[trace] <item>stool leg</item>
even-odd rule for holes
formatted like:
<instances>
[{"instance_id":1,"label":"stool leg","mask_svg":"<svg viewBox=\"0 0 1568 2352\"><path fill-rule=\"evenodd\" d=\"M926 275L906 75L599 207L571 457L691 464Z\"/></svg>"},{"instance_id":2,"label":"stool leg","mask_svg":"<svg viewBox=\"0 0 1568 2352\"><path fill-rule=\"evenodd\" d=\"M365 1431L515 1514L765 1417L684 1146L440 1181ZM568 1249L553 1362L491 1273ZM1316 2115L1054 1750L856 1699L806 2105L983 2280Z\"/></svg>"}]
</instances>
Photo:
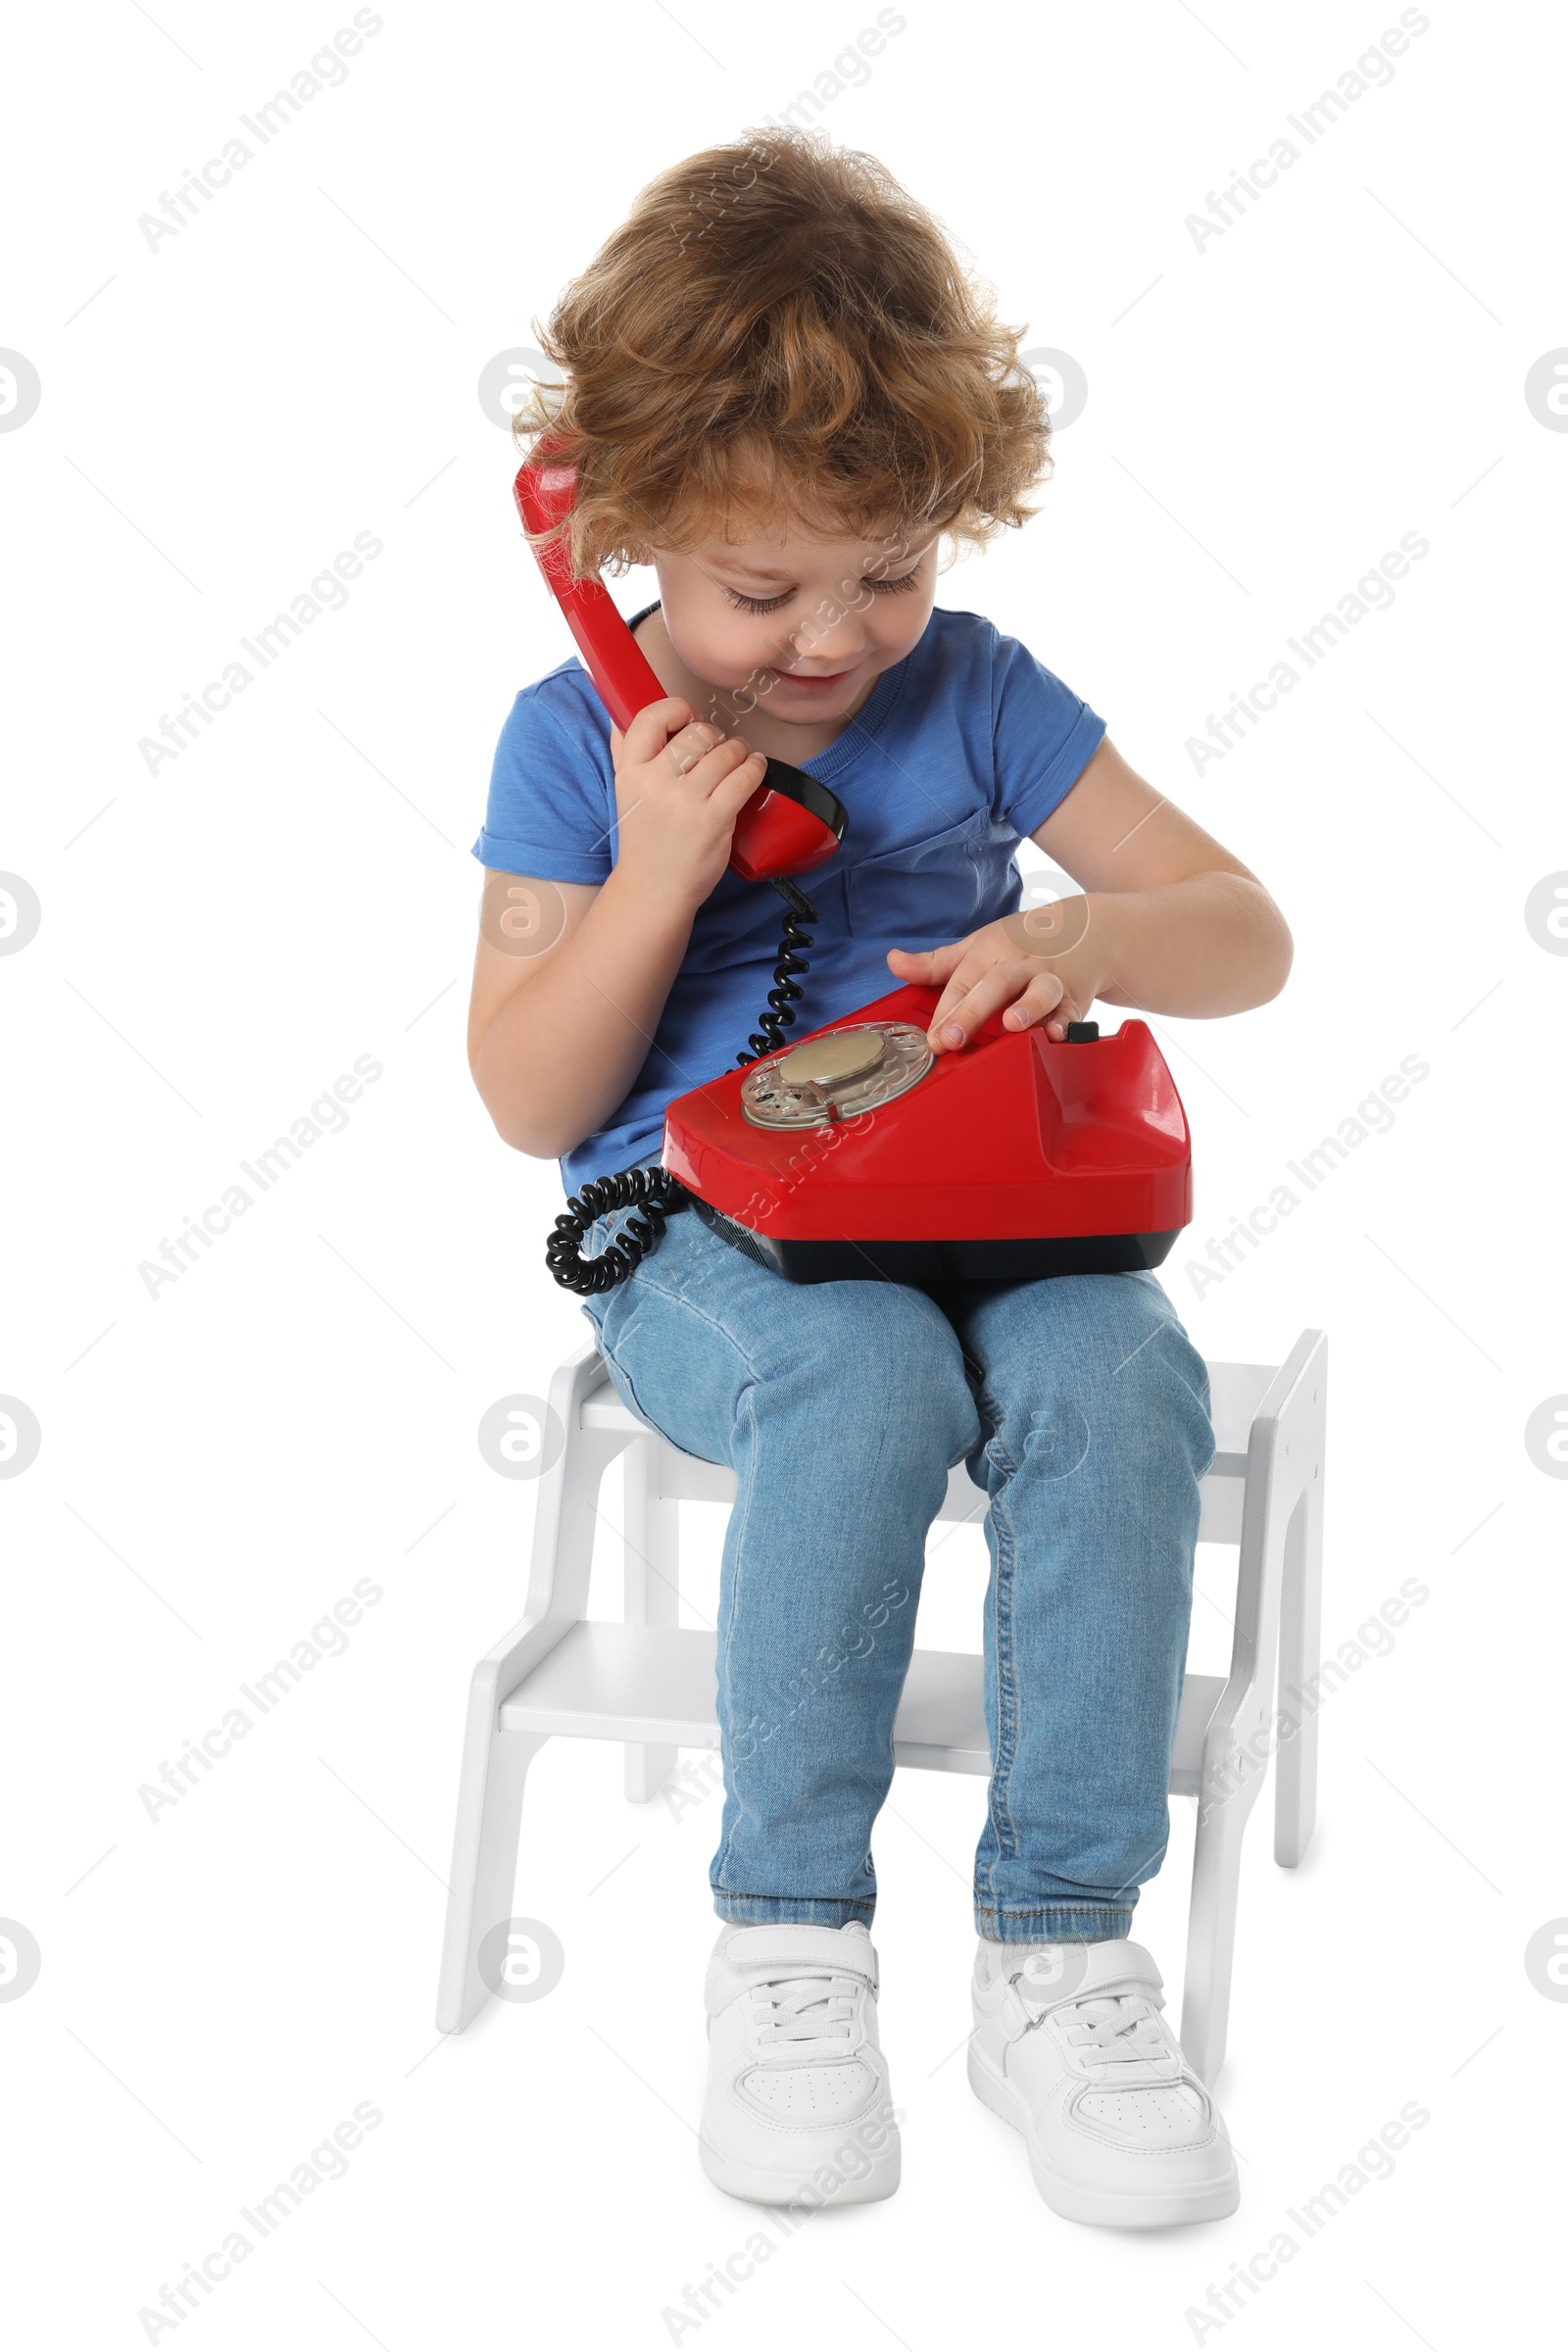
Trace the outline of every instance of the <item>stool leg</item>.
<instances>
[{"instance_id":1,"label":"stool leg","mask_svg":"<svg viewBox=\"0 0 1568 2352\"><path fill-rule=\"evenodd\" d=\"M502 1732L497 1722L493 1667L485 1663L476 1671L461 1781L436 2022L442 2033L463 2032L495 1990L479 1974L479 1951L487 1933L514 1913L524 1782L529 1765L548 1735Z\"/></svg>"},{"instance_id":2,"label":"stool leg","mask_svg":"<svg viewBox=\"0 0 1568 2352\"><path fill-rule=\"evenodd\" d=\"M623 1452L623 1611L626 1624L674 1629L678 1623L678 1503L662 1495L658 1473L658 1442L650 1437L636 1440ZM627 1800L646 1804L656 1796L675 1767L679 1751L673 1746L627 1742L624 1752L624 1788Z\"/></svg>"},{"instance_id":3,"label":"stool leg","mask_svg":"<svg viewBox=\"0 0 1568 2352\"><path fill-rule=\"evenodd\" d=\"M1317 1714L1297 1695L1320 1663L1321 1592L1323 1527L1322 1449L1321 1445L1287 1529L1283 1564L1280 1650L1279 1705L1299 1722L1295 1737L1281 1742L1276 1755L1274 1858L1279 1865L1294 1869L1305 1855L1315 1823L1317 1768Z\"/></svg>"},{"instance_id":4,"label":"stool leg","mask_svg":"<svg viewBox=\"0 0 1568 2352\"><path fill-rule=\"evenodd\" d=\"M1240 1861L1250 1798L1240 1790L1227 1797L1201 1796L1199 1803L1180 2038L1187 2059L1205 2085L1212 2088L1225 2053L1238 1901Z\"/></svg>"}]
</instances>

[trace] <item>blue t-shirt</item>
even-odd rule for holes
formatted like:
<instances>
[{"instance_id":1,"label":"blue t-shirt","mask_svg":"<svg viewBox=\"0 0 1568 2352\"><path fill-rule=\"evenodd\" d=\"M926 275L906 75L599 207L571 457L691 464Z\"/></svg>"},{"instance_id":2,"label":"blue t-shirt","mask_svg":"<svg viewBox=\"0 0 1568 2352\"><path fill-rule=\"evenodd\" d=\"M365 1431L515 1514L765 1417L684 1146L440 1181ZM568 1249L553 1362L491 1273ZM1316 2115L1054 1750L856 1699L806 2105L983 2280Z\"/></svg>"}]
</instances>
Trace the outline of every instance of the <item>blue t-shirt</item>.
<instances>
[{"instance_id":1,"label":"blue t-shirt","mask_svg":"<svg viewBox=\"0 0 1568 2352\"><path fill-rule=\"evenodd\" d=\"M1021 898L1014 850L1063 800L1103 737L1106 723L1017 642L976 613L936 609L912 653L879 675L865 704L827 751L798 764L832 790L848 810L839 856L800 881L817 913L793 1037L848 1014L901 985L885 962L888 948L936 948L1016 909ZM667 1102L733 1067L767 1002L785 908L771 885L746 883L727 869L701 906L645 1063L612 1120L566 1154L560 1167L567 1191L659 1152ZM483 828L472 853L488 868L544 879L601 885L612 870L616 818L609 718L586 670L573 656L517 696L498 742Z\"/></svg>"}]
</instances>

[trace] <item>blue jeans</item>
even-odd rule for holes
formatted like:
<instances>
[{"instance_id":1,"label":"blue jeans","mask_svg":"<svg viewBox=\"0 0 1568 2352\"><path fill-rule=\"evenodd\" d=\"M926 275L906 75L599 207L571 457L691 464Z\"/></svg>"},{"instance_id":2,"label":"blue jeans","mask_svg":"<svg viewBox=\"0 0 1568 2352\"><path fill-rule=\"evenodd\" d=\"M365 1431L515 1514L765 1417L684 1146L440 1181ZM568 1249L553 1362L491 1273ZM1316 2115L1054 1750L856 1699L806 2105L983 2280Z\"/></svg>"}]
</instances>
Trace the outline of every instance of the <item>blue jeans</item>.
<instances>
[{"instance_id":1,"label":"blue jeans","mask_svg":"<svg viewBox=\"0 0 1568 2352\"><path fill-rule=\"evenodd\" d=\"M1127 1936L1139 1886L1156 1873L1168 1844L1168 1777L1187 1645L1201 1477L1214 1456L1206 1368L1153 1272L919 1287L876 1280L796 1285L736 1250L684 1209L625 1285L586 1303L612 1384L629 1407L686 1452L732 1467L739 1486L724 1544L717 1631L717 1700L726 1802L710 1877L718 1916L734 1923L871 1921L876 1895L870 1833L894 1776L893 1728L913 1642L926 1537L958 1461L988 1496L983 1689L993 1769L973 1878L976 1932L998 1942L1092 1940ZM599 1228L589 1251L621 1228L624 1211Z\"/></svg>"}]
</instances>

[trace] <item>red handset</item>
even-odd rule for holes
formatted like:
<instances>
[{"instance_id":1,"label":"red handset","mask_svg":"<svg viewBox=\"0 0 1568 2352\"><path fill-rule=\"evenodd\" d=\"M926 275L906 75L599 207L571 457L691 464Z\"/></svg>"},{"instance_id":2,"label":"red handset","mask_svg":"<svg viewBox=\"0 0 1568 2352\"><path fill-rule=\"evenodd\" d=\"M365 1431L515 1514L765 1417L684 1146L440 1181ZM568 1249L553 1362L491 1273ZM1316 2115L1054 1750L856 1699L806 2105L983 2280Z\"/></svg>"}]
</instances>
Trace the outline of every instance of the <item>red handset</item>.
<instances>
[{"instance_id":1,"label":"red handset","mask_svg":"<svg viewBox=\"0 0 1568 2352\"><path fill-rule=\"evenodd\" d=\"M846 823L844 808L827 788L799 769L769 755L764 781L739 812L732 838L729 868L746 881L772 880L807 873L831 859L840 846ZM573 578L564 538L532 548L545 579L565 617L593 682L614 724L623 734L635 713L666 694L599 577ZM514 494L525 528L536 533L550 529L570 510L576 491L575 468L551 464L547 439L517 472Z\"/></svg>"}]
</instances>

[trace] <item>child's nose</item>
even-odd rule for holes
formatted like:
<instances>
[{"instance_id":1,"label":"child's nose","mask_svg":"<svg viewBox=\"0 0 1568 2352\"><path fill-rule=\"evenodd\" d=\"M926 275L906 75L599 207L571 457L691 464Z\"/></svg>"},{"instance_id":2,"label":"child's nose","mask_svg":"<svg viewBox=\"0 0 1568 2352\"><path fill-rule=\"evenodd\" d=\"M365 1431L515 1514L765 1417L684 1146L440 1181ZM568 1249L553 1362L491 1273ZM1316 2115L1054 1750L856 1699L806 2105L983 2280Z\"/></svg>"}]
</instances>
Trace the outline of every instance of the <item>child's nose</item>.
<instances>
[{"instance_id":1,"label":"child's nose","mask_svg":"<svg viewBox=\"0 0 1568 2352\"><path fill-rule=\"evenodd\" d=\"M829 673L836 667L849 667L865 650L863 633L857 617L846 613L831 622L812 615L791 631L791 642L797 662L818 667L823 675Z\"/></svg>"}]
</instances>

